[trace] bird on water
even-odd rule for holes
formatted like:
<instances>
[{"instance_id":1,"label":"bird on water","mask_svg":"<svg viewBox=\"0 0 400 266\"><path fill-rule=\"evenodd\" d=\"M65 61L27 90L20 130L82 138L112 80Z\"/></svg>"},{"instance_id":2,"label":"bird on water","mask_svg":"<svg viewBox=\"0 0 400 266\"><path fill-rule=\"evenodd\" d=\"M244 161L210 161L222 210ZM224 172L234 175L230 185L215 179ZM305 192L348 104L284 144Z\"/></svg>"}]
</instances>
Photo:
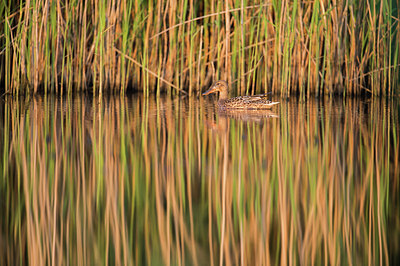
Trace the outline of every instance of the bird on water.
<instances>
[{"instance_id":1,"label":"bird on water","mask_svg":"<svg viewBox=\"0 0 400 266\"><path fill-rule=\"evenodd\" d=\"M271 109L275 105L280 103L278 102L274 102L267 99L267 94L262 94L250 96L240 96L232 98L228 98L228 91L229 87L227 81L219 80L212 85L207 91L202 94L204 96L213 93L219 92L218 108L223 109Z\"/></svg>"}]
</instances>

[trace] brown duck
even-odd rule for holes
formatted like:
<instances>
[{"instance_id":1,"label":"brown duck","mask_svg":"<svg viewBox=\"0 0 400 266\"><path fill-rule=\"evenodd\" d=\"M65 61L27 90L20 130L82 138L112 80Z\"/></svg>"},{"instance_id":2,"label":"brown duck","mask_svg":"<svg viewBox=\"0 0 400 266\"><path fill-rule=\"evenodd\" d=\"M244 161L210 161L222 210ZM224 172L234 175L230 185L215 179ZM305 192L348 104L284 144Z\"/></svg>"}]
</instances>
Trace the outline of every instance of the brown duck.
<instances>
[{"instance_id":1,"label":"brown duck","mask_svg":"<svg viewBox=\"0 0 400 266\"><path fill-rule=\"evenodd\" d=\"M228 82L221 80L216 82L205 92L201 95L207 95L213 93L220 92L218 106L221 109L271 109L273 105L279 104L279 102L273 102L267 99L267 94L262 94L250 96L240 96L232 98L228 98Z\"/></svg>"}]
</instances>

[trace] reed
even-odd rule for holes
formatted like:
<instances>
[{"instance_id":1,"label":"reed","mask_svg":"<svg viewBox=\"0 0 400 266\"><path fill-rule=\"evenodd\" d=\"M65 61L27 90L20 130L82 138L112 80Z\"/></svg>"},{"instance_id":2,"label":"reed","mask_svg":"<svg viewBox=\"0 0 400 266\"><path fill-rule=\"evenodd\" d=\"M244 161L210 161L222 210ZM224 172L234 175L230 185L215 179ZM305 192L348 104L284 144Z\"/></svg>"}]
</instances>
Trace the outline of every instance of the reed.
<instances>
[{"instance_id":1,"label":"reed","mask_svg":"<svg viewBox=\"0 0 400 266\"><path fill-rule=\"evenodd\" d=\"M72 97L56 98L51 96L21 100L7 96L0 113L0 155L0 188L2 216L0 223L1 248L0 265L29 264L211 264L389 264L398 254L398 201L400 169L399 160L399 115L391 110L399 110L399 101L374 99L369 102L330 100L326 99L281 103L279 117L246 121L214 113L213 105L197 101L193 98L157 97L151 96L133 98L116 96L99 98Z\"/></svg>"},{"instance_id":2,"label":"reed","mask_svg":"<svg viewBox=\"0 0 400 266\"><path fill-rule=\"evenodd\" d=\"M63 94L81 90L90 90L97 94L108 93L123 93L127 90L158 91L197 94L215 79L227 79L233 87L232 94L257 93L272 91L283 96L298 94L303 96L330 94L353 95L366 94L391 96L399 94L400 7L398 1L391 0L349 1L342 3L335 1L229 1L149 1L128 0L114 1L46 1L42 0L14 1L0 1L0 63L0 82L7 92L16 94L33 93L40 91Z\"/></svg>"}]
</instances>

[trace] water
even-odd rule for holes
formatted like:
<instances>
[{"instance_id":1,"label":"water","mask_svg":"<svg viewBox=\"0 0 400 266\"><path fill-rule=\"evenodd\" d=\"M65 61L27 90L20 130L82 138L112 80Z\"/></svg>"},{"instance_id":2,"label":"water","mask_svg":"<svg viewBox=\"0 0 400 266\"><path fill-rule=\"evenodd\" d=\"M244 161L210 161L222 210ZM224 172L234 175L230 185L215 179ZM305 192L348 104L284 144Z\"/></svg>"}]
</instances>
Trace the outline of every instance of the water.
<instances>
[{"instance_id":1,"label":"water","mask_svg":"<svg viewBox=\"0 0 400 266\"><path fill-rule=\"evenodd\" d=\"M192 264L196 265L243 264L394 264L398 261L400 232L399 183L400 168L399 159L400 102L396 100L366 99L359 100L328 98L299 101L293 98L284 101L271 111L257 111L222 113L217 111L213 98L144 98L140 95L127 97L91 98L81 96L72 98L39 97L27 99L4 98L0 106L0 152L2 156L0 172L1 217L0 228L0 264L90 264Z\"/></svg>"}]
</instances>

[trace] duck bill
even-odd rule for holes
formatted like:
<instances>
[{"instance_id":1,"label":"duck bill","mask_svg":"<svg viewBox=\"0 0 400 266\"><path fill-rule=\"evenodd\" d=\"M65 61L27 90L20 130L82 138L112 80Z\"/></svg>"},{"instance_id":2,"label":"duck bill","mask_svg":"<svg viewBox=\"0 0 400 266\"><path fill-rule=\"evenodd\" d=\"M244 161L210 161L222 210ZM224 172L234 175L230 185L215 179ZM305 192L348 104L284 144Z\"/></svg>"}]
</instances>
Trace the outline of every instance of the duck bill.
<instances>
[{"instance_id":1,"label":"duck bill","mask_svg":"<svg viewBox=\"0 0 400 266\"><path fill-rule=\"evenodd\" d=\"M211 86L209 90L208 90L202 94L203 96L213 93L217 91L215 87L216 86Z\"/></svg>"}]
</instances>

